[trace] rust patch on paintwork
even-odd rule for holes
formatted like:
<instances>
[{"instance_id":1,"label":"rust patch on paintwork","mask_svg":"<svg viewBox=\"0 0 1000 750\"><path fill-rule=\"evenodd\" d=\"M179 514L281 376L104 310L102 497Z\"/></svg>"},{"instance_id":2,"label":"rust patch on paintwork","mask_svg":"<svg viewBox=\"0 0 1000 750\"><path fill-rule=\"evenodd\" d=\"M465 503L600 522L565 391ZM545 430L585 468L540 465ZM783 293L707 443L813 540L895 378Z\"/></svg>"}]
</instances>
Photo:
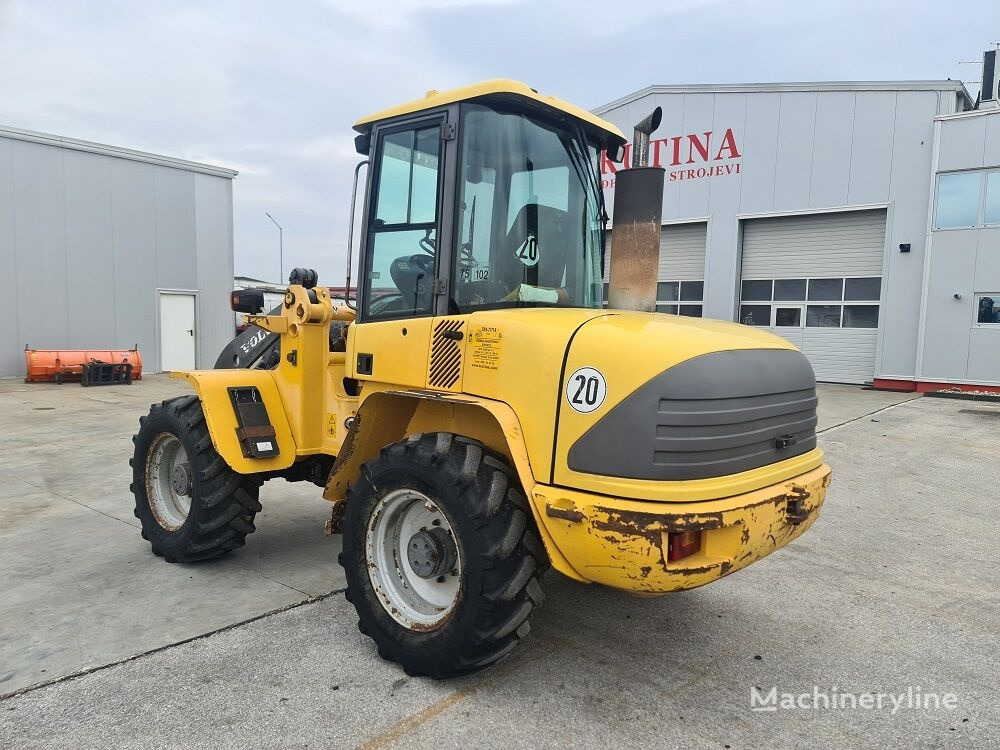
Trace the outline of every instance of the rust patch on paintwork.
<instances>
[{"instance_id":1,"label":"rust patch on paintwork","mask_svg":"<svg viewBox=\"0 0 1000 750\"><path fill-rule=\"evenodd\" d=\"M333 500L331 511L331 517L326 523L324 529L325 535L330 535L342 533L342 524L344 513L346 509L346 499Z\"/></svg>"},{"instance_id":2,"label":"rust patch on paintwork","mask_svg":"<svg viewBox=\"0 0 1000 750\"><path fill-rule=\"evenodd\" d=\"M578 523L583 521L585 517L581 511L575 509L561 508L548 504L546 506L546 514L550 517L566 520Z\"/></svg>"},{"instance_id":3,"label":"rust patch on paintwork","mask_svg":"<svg viewBox=\"0 0 1000 750\"><path fill-rule=\"evenodd\" d=\"M655 513L625 511L595 506L595 511L607 516L606 520L593 519L591 523L595 529L631 536L638 535L645 536L667 532L701 531L720 528L724 525L721 511L698 514L679 514L667 516Z\"/></svg>"},{"instance_id":4,"label":"rust patch on paintwork","mask_svg":"<svg viewBox=\"0 0 1000 750\"><path fill-rule=\"evenodd\" d=\"M720 577L726 575L732 566L732 563L728 561L721 562L697 567L681 568L669 568L668 572L674 573L687 576L696 575L719 571Z\"/></svg>"}]
</instances>

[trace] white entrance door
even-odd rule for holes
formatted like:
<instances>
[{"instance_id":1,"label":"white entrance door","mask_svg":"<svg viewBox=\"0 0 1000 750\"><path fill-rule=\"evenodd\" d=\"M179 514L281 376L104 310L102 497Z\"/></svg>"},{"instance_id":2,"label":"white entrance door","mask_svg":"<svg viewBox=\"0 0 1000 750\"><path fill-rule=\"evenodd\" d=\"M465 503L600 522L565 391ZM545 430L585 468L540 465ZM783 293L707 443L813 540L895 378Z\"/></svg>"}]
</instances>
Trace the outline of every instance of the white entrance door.
<instances>
[{"instance_id":1,"label":"white entrance door","mask_svg":"<svg viewBox=\"0 0 1000 750\"><path fill-rule=\"evenodd\" d=\"M195 295L179 293L160 293L160 330L161 354L160 367L161 371L190 370L195 368Z\"/></svg>"}]
</instances>

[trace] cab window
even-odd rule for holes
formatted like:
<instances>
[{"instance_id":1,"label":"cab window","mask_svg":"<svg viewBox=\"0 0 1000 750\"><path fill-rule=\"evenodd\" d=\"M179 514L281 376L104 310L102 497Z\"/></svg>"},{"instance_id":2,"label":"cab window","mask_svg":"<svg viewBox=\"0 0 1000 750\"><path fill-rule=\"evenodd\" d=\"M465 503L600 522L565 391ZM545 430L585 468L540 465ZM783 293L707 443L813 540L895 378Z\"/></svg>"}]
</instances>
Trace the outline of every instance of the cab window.
<instances>
[{"instance_id":1,"label":"cab window","mask_svg":"<svg viewBox=\"0 0 1000 750\"><path fill-rule=\"evenodd\" d=\"M435 274L436 240L440 150L440 124L427 126L384 134L379 140L375 194L375 208L368 229L368 249L364 274L364 291L362 314L363 320L403 318L431 314L432 284Z\"/></svg>"},{"instance_id":2,"label":"cab window","mask_svg":"<svg viewBox=\"0 0 1000 750\"><path fill-rule=\"evenodd\" d=\"M450 307L453 312L464 313L487 308L533 306L601 307L601 194L596 166L597 152L576 130L500 109L472 103L463 107L460 135L460 163L453 280L450 290Z\"/></svg>"}]
</instances>

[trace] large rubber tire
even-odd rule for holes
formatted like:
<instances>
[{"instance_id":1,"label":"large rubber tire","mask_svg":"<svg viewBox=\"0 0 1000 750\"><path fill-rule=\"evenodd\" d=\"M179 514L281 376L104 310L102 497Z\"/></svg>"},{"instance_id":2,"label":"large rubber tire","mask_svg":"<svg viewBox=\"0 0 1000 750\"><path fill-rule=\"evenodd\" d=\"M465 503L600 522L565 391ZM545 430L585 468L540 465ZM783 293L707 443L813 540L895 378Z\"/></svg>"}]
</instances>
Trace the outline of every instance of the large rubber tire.
<instances>
[{"instance_id":1,"label":"large rubber tire","mask_svg":"<svg viewBox=\"0 0 1000 750\"><path fill-rule=\"evenodd\" d=\"M193 395L167 400L152 406L148 415L141 417L139 431L133 438L134 456L130 461L133 471L133 481L130 487L135 499L135 515L142 524L142 537L150 542L153 552L169 562L194 562L218 557L244 545L246 536L255 530L253 519L260 510L259 489L263 481L253 475L243 475L233 471L215 451L208 430L200 400ZM151 457L151 445L165 433L176 437L184 448L191 471L190 511L179 528L168 529L158 521L150 505L147 465Z\"/></svg>"},{"instance_id":2,"label":"large rubber tire","mask_svg":"<svg viewBox=\"0 0 1000 750\"><path fill-rule=\"evenodd\" d=\"M349 490L343 528L343 551L339 559L344 568L348 586L346 595L358 611L360 631L375 640L380 657L399 663L408 674L444 678L467 674L487 666L508 655L529 632L529 617L544 599L538 579L548 566L548 558L537 535L531 513L514 473L503 458L486 450L482 444L447 433L418 434L383 449L378 457L363 466L359 481ZM450 616L431 630L406 628L390 615L373 587L365 545L369 523L384 497L399 489L414 489L432 500L446 515L458 547L461 570L458 592Z\"/></svg>"}]
</instances>

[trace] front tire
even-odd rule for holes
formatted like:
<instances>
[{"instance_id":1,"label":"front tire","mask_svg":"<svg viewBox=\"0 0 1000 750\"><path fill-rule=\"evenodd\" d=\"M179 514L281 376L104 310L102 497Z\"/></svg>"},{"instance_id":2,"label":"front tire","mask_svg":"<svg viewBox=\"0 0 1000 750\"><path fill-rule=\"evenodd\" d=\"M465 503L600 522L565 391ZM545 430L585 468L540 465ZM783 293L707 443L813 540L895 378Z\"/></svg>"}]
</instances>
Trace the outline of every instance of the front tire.
<instances>
[{"instance_id":1,"label":"front tire","mask_svg":"<svg viewBox=\"0 0 1000 750\"><path fill-rule=\"evenodd\" d=\"M529 508L512 469L502 459L475 442L447 433L417 434L383 449L378 457L363 466L359 481L350 489L343 525L344 550L340 557L347 579L347 597L357 609L360 631L374 639L381 657L399 663L408 674L442 678L468 674L506 657L529 632L529 616L544 601L539 579L549 562L535 532Z\"/></svg>"},{"instance_id":2,"label":"front tire","mask_svg":"<svg viewBox=\"0 0 1000 750\"><path fill-rule=\"evenodd\" d=\"M242 475L232 470L214 449L198 396L191 395L168 400L152 406L148 415L141 418L139 432L134 436L133 479L130 489L135 497L135 515L142 524L142 537L150 542L153 552L169 562L193 562L219 557L244 544L246 536L254 531L253 518L261 509L258 497L262 481L253 475Z\"/></svg>"}]
</instances>

